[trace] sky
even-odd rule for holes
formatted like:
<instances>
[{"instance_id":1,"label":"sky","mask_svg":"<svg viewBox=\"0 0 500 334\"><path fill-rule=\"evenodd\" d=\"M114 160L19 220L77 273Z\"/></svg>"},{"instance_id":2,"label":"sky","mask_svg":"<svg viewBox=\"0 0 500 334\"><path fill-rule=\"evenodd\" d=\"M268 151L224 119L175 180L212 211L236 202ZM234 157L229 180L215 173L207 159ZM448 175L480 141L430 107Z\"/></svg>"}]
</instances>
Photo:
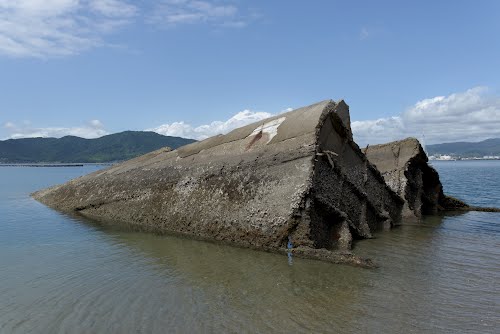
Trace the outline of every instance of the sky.
<instances>
[{"instance_id":1,"label":"sky","mask_svg":"<svg viewBox=\"0 0 500 334\"><path fill-rule=\"evenodd\" d=\"M70 135L92 138L126 130L147 130L169 135L201 139L289 110L327 99L343 99L349 104L354 135L360 146L385 142L411 136L424 139L427 144L455 141L476 141L500 135L500 1L354 1L317 0L313 1L173 0L0 0L0 139L31 137L59 137Z\"/></svg>"}]
</instances>

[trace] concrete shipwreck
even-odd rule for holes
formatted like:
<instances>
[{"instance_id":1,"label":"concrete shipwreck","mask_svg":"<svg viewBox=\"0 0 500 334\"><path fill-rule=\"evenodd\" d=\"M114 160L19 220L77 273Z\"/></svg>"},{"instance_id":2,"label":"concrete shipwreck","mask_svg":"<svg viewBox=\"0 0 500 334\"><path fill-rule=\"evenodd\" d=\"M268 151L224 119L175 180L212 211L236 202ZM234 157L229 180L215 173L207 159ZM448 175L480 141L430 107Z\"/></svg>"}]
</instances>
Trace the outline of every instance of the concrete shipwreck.
<instances>
[{"instance_id":1,"label":"concrete shipwreck","mask_svg":"<svg viewBox=\"0 0 500 334\"><path fill-rule=\"evenodd\" d=\"M66 212L75 213L104 222L118 222L141 230L159 233L172 233L269 251L290 252L302 257L317 258L334 262L371 266L370 262L356 257L350 251L353 239L370 238L374 230L400 224L403 218L410 216L418 218L423 213L434 212L437 205L442 205L439 178L425 181L437 175L427 164L420 151L406 154L407 145L402 142L396 164L398 168L384 164L386 149L368 148L366 156L352 139L348 106L342 101L327 100L264 120L235 130L226 135L220 135L182 147L174 151L165 148L33 194L34 198L51 207ZM404 167L420 177L402 179L398 166L407 166L404 159L412 161L411 168ZM384 177L375 166L384 171Z\"/></svg>"},{"instance_id":2,"label":"concrete shipwreck","mask_svg":"<svg viewBox=\"0 0 500 334\"><path fill-rule=\"evenodd\" d=\"M438 172L428 164L428 157L417 139L413 138L408 138L401 140L379 145L369 146L364 149L365 154L370 162L374 164L383 176L388 186L400 196L405 201L402 213L404 220L420 220L423 215L433 215L445 211L485 211L496 212L500 211L496 208L477 207L471 206L462 201L444 194L443 187L440 181Z\"/></svg>"},{"instance_id":3,"label":"concrete shipwreck","mask_svg":"<svg viewBox=\"0 0 500 334\"><path fill-rule=\"evenodd\" d=\"M402 214L405 219L419 219L424 215L436 214L440 211L446 211L468 206L459 200L454 200L444 195L442 186L437 171L428 164L428 157L417 139L412 138L402 140L379 145L369 146L363 150L369 161L373 163L382 174L387 184L393 190L405 200Z\"/></svg>"}]
</instances>

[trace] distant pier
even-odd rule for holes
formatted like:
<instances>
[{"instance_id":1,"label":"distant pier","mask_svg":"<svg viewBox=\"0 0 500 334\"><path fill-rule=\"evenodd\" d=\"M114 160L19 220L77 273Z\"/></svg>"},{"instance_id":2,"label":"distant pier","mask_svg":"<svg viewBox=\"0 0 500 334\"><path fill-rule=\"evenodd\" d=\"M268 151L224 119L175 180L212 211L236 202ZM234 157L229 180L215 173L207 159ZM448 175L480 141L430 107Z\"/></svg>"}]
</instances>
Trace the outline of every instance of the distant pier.
<instances>
[{"instance_id":1,"label":"distant pier","mask_svg":"<svg viewBox=\"0 0 500 334\"><path fill-rule=\"evenodd\" d=\"M0 167L82 167L85 165L83 164L32 164L34 163L25 164L19 163L21 164L0 164Z\"/></svg>"},{"instance_id":2,"label":"distant pier","mask_svg":"<svg viewBox=\"0 0 500 334\"><path fill-rule=\"evenodd\" d=\"M5 164L1 164L0 162L0 167L82 167L88 165L103 165L110 166L114 164L112 163L25 163Z\"/></svg>"}]
</instances>

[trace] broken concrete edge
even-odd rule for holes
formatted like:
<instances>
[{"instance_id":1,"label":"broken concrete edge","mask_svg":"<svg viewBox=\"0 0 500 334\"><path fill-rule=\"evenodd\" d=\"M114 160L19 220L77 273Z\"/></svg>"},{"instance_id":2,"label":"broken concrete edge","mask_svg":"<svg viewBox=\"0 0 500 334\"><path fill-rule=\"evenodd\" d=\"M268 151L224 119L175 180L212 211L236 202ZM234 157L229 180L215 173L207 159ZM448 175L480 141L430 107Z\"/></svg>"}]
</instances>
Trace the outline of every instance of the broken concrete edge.
<instances>
[{"instance_id":1,"label":"broken concrete edge","mask_svg":"<svg viewBox=\"0 0 500 334\"><path fill-rule=\"evenodd\" d=\"M470 209L472 207L468 205L468 204L461 200L448 195L443 194L440 200L440 204L439 211L466 211Z\"/></svg>"},{"instance_id":2,"label":"broken concrete edge","mask_svg":"<svg viewBox=\"0 0 500 334\"><path fill-rule=\"evenodd\" d=\"M469 205L462 201L457 198L448 195L444 195L443 202L446 202L446 206L439 211L448 212L466 212L470 211L489 212L500 212L500 208L490 207L486 207L471 205Z\"/></svg>"},{"instance_id":3,"label":"broken concrete edge","mask_svg":"<svg viewBox=\"0 0 500 334\"><path fill-rule=\"evenodd\" d=\"M492 207L485 207L469 205L465 203L465 202L461 200L448 195L444 195L442 202L446 202L446 206L439 211L452 212L454 211L459 212L475 211L478 212L500 212L500 208Z\"/></svg>"},{"instance_id":4,"label":"broken concrete edge","mask_svg":"<svg viewBox=\"0 0 500 334\"><path fill-rule=\"evenodd\" d=\"M435 214L440 211L447 210L449 206L458 207L466 206L466 204L457 200L453 201L447 201L442 188L438 173L433 167L428 164L428 158L422 146L416 138L411 137L402 140L376 145L370 145L365 148L364 152L368 159L373 162L382 174L386 182L405 202L403 211L403 215L406 220L420 220L424 214Z\"/></svg>"},{"instance_id":5,"label":"broken concrete edge","mask_svg":"<svg viewBox=\"0 0 500 334\"><path fill-rule=\"evenodd\" d=\"M492 207L485 207L471 206L466 210L462 210L464 211L468 211L483 212L500 212L500 208Z\"/></svg>"},{"instance_id":6,"label":"broken concrete edge","mask_svg":"<svg viewBox=\"0 0 500 334\"><path fill-rule=\"evenodd\" d=\"M444 192L444 187L441 187L441 192L439 196L438 211L445 212L459 212L457 211L464 212L470 211L483 212L500 212L500 208L494 207L485 207L470 205L464 201L446 194ZM438 174L436 170L432 167L429 167L437 174Z\"/></svg>"},{"instance_id":7,"label":"broken concrete edge","mask_svg":"<svg viewBox=\"0 0 500 334\"><path fill-rule=\"evenodd\" d=\"M356 143L353 139L350 124L349 107L342 98L337 102L330 100L319 120L316 130L316 155L329 152L321 152L319 142L319 136L321 129L328 118L329 115L341 122L335 122L335 130L345 137L352 139L345 142L351 147L367 166L365 167L370 168L377 180L381 182L391 195L393 199L402 203L405 202L386 182L382 174L379 170L376 165L369 161L365 153ZM348 125L345 124L349 121Z\"/></svg>"},{"instance_id":8,"label":"broken concrete edge","mask_svg":"<svg viewBox=\"0 0 500 334\"><path fill-rule=\"evenodd\" d=\"M332 100L328 100L318 120L315 130L315 153L311 158L311 162L312 168L307 181L305 189L300 196L301 200L292 212L292 217L296 217L296 219L291 219L285 236L282 243L286 243L287 240L292 240L294 234L300 227L302 217L309 216L310 202L315 199L320 199L317 195L312 195L318 166L317 162L320 156L326 157L330 163L332 169L336 171L344 184L348 185L357 196L365 199L365 204L376 213L377 218L381 218L387 221L388 216L381 217L379 210L368 198L367 194L360 189L345 175L345 171L331 160L330 154L338 156L336 152L321 149L320 134L326 122L330 120L334 129L343 138L343 144L348 145L365 166L365 173L370 172L395 202L403 204L404 200L393 191L386 183L383 177L373 164L370 163L357 144L352 141L352 134L350 130L349 108L343 100L336 102ZM334 209L338 217L343 219L343 223L339 231L340 235L339 242L342 238L350 250L353 239L352 232L356 232L356 236L368 239L372 238L371 230L363 231L356 224L352 224L344 212ZM352 264L356 262L360 265L373 268L373 264L368 260L356 257L351 254L351 258L340 258L338 255L343 253L334 252L334 259L328 260L328 256L321 255L321 248L306 247L308 251L296 251L303 256L307 256L321 259L335 263L342 263L346 261ZM391 226L399 225L400 221L391 221Z\"/></svg>"},{"instance_id":9,"label":"broken concrete edge","mask_svg":"<svg viewBox=\"0 0 500 334\"><path fill-rule=\"evenodd\" d=\"M318 249L306 247L297 247L292 249L284 249L280 251L286 255L291 254L300 258L315 260L319 260L329 262L335 264L344 264L357 267L368 269L374 269L379 267L374 261L370 259L357 256L352 253L348 252L332 251L322 248L323 249Z\"/></svg>"},{"instance_id":10,"label":"broken concrete edge","mask_svg":"<svg viewBox=\"0 0 500 334\"><path fill-rule=\"evenodd\" d=\"M428 165L428 159L426 153L417 138L409 137L404 139L387 143L366 146L362 151L368 160L373 164L384 180L387 186L393 190L402 199L405 204L405 208L403 211L404 218L415 218L420 219L421 215L420 208L415 208L414 203L410 203L410 196L414 195L415 191L419 191L422 189L411 189L410 185L413 185L411 171L413 169L420 169L424 168L431 176L436 178L440 186L438 173L432 167Z\"/></svg>"}]
</instances>

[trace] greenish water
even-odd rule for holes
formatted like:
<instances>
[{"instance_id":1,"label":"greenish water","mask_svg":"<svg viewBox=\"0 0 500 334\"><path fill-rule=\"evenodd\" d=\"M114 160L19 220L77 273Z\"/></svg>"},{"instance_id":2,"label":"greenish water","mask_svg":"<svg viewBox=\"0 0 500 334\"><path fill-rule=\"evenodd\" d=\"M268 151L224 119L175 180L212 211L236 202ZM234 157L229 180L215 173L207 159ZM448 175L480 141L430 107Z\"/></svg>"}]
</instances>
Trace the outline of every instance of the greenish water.
<instances>
[{"instance_id":1,"label":"greenish water","mask_svg":"<svg viewBox=\"0 0 500 334\"><path fill-rule=\"evenodd\" d=\"M453 216L427 218L423 225L401 227L356 244L355 253L372 258L381 266L377 269L370 270L294 258L291 264L285 256L179 238L138 233L100 227L93 223L64 215L47 208L29 197L30 192L94 171L96 166L66 168L38 168L0 167L0 333L196 333L200 332L279 333L499 333L500 323L500 213L472 213ZM440 173L448 193L477 205L500 206L500 162L496 161L433 163Z\"/></svg>"}]
</instances>

